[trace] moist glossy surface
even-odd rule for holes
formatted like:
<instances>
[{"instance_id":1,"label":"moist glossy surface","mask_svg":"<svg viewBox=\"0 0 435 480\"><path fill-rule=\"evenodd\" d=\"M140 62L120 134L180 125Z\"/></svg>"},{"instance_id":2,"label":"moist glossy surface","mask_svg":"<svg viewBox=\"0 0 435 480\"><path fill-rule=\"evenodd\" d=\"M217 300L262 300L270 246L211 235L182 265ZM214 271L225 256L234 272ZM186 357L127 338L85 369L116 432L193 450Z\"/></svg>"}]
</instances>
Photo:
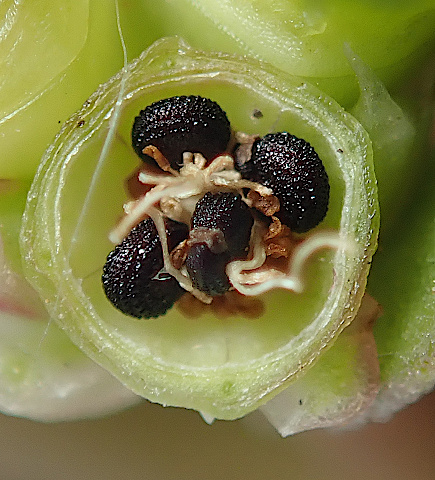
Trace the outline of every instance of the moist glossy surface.
<instances>
[{"instance_id":1,"label":"moist glossy surface","mask_svg":"<svg viewBox=\"0 0 435 480\"><path fill-rule=\"evenodd\" d=\"M152 219L148 218L135 227L120 245L116 246L108 256L104 268L102 280L106 295L116 308L128 315L139 318L148 318L157 317L164 314L185 292L172 276L162 271L163 267L163 259L161 243ZM187 226L167 219L168 246L170 250L187 237Z\"/></svg>"},{"instance_id":2,"label":"moist glossy surface","mask_svg":"<svg viewBox=\"0 0 435 480\"><path fill-rule=\"evenodd\" d=\"M211 159L224 152L230 139L230 125L225 113L218 104L209 99L198 96L190 95L188 96L176 96L157 101L146 107L135 119L132 131L132 144L137 154L144 160L151 160L149 156L143 154L142 150L149 145L157 147L170 163L172 168L177 169L182 165L182 156L184 152L201 152L206 159Z\"/></svg>"},{"instance_id":3,"label":"moist glossy surface","mask_svg":"<svg viewBox=\"0 0 435 480\"><path fill-rule=\"evenodd\" d=\"M279 199L281 206L277 215L280 220L294 231L299 233L306 232L318 225L325 216L328 208L329 198L329 186L328 177L323 164L315 150L309 143L286 132L269 134L253 143L251 159L241 166L243 176L271 188L275 196Z\"/></svg>"}]
</instances>

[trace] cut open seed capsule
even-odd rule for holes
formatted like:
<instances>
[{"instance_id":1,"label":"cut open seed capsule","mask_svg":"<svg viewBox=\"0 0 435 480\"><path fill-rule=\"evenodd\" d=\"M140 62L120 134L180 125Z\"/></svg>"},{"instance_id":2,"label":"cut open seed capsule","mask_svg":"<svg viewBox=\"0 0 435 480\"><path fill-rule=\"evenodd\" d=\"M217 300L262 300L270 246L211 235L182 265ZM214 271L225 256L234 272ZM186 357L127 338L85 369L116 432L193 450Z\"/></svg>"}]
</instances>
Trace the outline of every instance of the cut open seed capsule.
<instances>
[{"instance_id":1,"label":"cut open seed capsule","mask_svg":"<svg viewBox=\"0 0 435 480\"><path fill-rule=\"evenodd\" d=\"M78 346L135 392L152 401L195 409L217 418L234 419L256 409L312 367L356 315L363 295L371 258L375 249L378 226L376 185L371 158L370 141L361 125L332 100L321 95L315 88L256 61L197 52L177 39L166 39L155 45L101 88L65 127L48 151L31 189L24 218L21 239L27 277L41 294L51 315ZM204 314L199 321L183 316L174 307L164 317L140 322L117 311L104 295L99 272L113 246L107 237L122 212L122 206L127 200L122 181L137 167L137 156L131 148L131 126L139 110L162 98L191 93L219 101L238 130L264 136L275 123L275 131L290 131L314 145L328 172L331 191L328 212L316 234L307 233L309 261L299 263L299 278L303 279L305 289L300 293L275 290L261 296L265 309L259 318L227 317L224 321L211 313ZM146 207L159 232L165 232L153 210L166 194L157 191L163 188L184 207L186 197L224 190L251 188L231 166L232 159L221 156L207 164L194 155L176 174L167 174L154 179L158 188L148 195ZM145 203L128 205L133 214L118 232L122 240L143 218L139 212ZM331 232L339 242L334 250L319 252L317 248ZM263 118L252 120L253 107L262 111ZM307 250L299 250L298 259L307 258ZM77 119L86 120L82 128L76 129ZM163 254L165 249L164 238L160 235Z\"/></svg>"}]
</instances>

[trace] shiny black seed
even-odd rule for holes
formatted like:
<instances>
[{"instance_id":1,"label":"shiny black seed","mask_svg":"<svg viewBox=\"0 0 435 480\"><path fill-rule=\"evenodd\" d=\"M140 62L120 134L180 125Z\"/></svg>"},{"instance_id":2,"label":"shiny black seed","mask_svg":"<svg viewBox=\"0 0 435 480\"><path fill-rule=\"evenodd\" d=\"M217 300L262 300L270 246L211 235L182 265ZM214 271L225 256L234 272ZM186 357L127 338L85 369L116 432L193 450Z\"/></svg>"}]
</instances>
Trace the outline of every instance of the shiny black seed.
<instances>
[{"instance_id":1,"label":"shiny black seed","mask_svg":"<svg viewBox=\"0 0 435 480\"><path fill-rule=\"evenodd\" d=\"M231 285L225 271L226 266L231 259L228 252L218 254L212 253L206 245L202 244L195 244L190 249L186 261L186 266L194 286L199 290L211 296L217 296L222 295L229 290Z\"/></svg>"},{"instance_id":2,"label":"shiny black seed","mask_svg":"<svg viewBox=\"0 0 435 480\"><path fill-rule=\"evenodd\" d=\"M107 297L115 307L127 315L139 318L150 318L163 315L185 292L174 278L163 270L164 263L160 240L155 226L151 218L143 221L133 229L127 237L109 253L103 269L102 282ZM171 220L166 220L166 227L168 238L168 247L170 251L188 236L188 226Z\"/></svg>"},{"instance_id":3,"label":"shiny black seed","mask_svg":"<svg viewBox=\"0 0 435 480\"><path fill-rule=\"evenodd\" d=\"M199 152L209 161L225 151L230 139L231 131L229 121L225 113L218 104L209 99L194 95L190 96L176 96L158 101L145 108L135 119L132 131L132 145L137 154L146 161L151 158L141 152L148 145L156 146L169 162L172 168L179 169L183 162L182 153L187 152Z\"/></svg>"},{"instance_id":4,"label":"shiny black seed","mask_svg":"<svg viewBox=\"0 0 435 480\"><path fill-rule=\"evenodd\" d=\"M292 230L299 233L306 232L320 223L326 215L329 201L329 186L328 177L322 162L313 148L309 143L286 132L267 135L253 143L251 159L243 165L236 166L241 172L243 177L257 182L271 188L281 204L280 211L276 214L279 219Z\"/></svg>"},{"instance_id":5,"label":"shiny black seed","mask_svg":"<svg viewBox=\"0 0 435 480\"><path fill-rule=\"evenodd\" d=\"M248 250L251 230L253 223L253 218L249 209L242 200L240 195L228 192L213 193L208 192L197 204L192 218L188 252L186 260L187 270L195 287L205 293L212 296L223 295L230 287L230 283L226 274L225 269L228 262L238 258L245 258Z\"/></svg>"}]
</instances>

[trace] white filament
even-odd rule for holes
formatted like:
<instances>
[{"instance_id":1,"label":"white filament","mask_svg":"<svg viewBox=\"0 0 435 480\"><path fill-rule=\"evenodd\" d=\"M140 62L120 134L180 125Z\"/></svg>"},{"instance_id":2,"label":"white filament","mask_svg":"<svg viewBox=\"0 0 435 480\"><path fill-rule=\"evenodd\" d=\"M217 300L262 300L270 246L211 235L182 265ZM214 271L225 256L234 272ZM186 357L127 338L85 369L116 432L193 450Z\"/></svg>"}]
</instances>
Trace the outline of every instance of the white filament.
<instances>
[{"instance_id":1,"label":"white filament","mask_svg":"<svg viewBox=\"0 0 435 480\"><path fill-rule=\"evenodd\" d=\"M339 234L335 232L322 232L314 234L308 237L295 248L292 255L290 263L289 271L286 273L274 269L270 269L257 271L264 263L266 259L266 253L265 248L261 240L261 236L258 228L253 231L253 258L249 260L238 260L231 262L227 265L226 271L230 281L233 286L239 293L249 296L257 296L273 289L282 288L299 293L303 292L304 286L302 276L302 271L309 257L319 250L324 248L341 249L350 250L350 243L341 238Z\"/></svg>"},{"instance_id":2,"label":"white filament","mask_svg":"<svg viewBox=\"0 0 435 480\"><path fill-rule=\"evenodd\" d=\"M218 191L225 189L232 191L239 191L244 188L250 188L263 195L269 195L273 192L268 188L257 183L242 179L241 174L234 169L234 162L232 157L228 155L221 155L215 159L206 167L206 160L202 155L197 153L193 154L186 152L183 157L183 166L177 174L171 175L154 175L143 172L139 173L139 180L145 184L156 185L140 199L128 203L124 207L126 214L115 228L109 234L110 241L115 244L120 243L138 223L149 215L149 210L165 198L170 198L175 202L212 191Z\"/></svg>"}]
</instances>

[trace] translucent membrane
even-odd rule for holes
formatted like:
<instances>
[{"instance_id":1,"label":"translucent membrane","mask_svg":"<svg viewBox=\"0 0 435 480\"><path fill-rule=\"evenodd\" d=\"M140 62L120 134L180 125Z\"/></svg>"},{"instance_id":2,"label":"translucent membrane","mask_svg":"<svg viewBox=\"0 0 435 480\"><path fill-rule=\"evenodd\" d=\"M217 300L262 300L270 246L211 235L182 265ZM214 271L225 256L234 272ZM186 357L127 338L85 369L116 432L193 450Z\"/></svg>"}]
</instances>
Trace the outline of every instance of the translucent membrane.
<instances>
[{"instance_id":1,"label":"translucent membrane","mask_svg":"<svg viewBox=\"0 0 435 480\"><path fill-rule=\"evenodd\" d=\"M237 418L257 408L295 379L302 370L309 368L355 316L361 301L378 231L377 195L372 163L371 146L366 133L357 121L330 98L326 98L313 87L289 75L284 76L267 65L241 58L195 51L178 39L165 39L158 42L124 70L101 87L66 125L48 151L30 192L22 233L22 247L26 260L27 275L43 297L53 317L86 353L110 371L136 393L159 403L197 409L213 417L227 419ZM209 312L197 318L188 318L175 307L162 318L140 321L124 316L107 301L101 286L101 271L107 255L113 246L107 237L122 214L126 196L123 180L140 164L130 144L131 126L140 109L161 98L188 94L202 95L218 102L226 112L234 130L263 135L272 131L289 131L313 144L325 166L331 182L331 201L325 221L303 237L314 235L330 238L332 232L339 241L334 249L322 250L310 256L301 273L304 287L300 293L277 289L259 296L265 306L264 314L255 320L238 316L222 318ZM122 102L117 103L122 85ZM260 109L262 116L252 114Z\"/></svg>"}]
</instances>

